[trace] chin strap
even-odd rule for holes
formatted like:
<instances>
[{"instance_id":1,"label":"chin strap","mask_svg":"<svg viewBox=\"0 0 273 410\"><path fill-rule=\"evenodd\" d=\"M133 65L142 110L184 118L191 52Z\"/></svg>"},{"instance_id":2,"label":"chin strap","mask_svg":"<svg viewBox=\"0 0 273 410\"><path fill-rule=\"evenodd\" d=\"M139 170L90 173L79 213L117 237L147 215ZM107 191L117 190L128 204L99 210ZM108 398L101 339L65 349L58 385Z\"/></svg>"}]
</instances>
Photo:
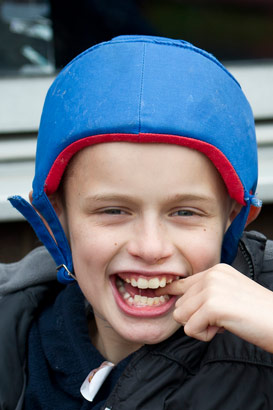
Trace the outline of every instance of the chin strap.
<instances>
[{"instance_id":1,"label":"chin strap","mask_svg":"<svg viewBox=\"0 0 273 410\"><path fill-rule=\"evenodd\" d=\"M76 276L72 274L69 270L66 265L62 264L58 266L57 265L56 269L59 274L59 271L63 269L68 273L66 274L70 275L68 276L74 279L75 280L77 280Z\"/></svg>"},{"instance_id":2,"label":"chin strap","mask_svg":"<svg viewBox=\"0 0 273 410\"><path fill-rule=\"evenodd\" d=\"M49 225L56 239L56 242L46 227L42 219L33 207L26 200L19 196L15 196L8 198L13 207L15 207L28 221L34 230L38 238L45 246L57 264L57 278L59 282L66 284L76 280L75 276L71 273L73 270L72 258L70 248L60 223L50 203L50 208L48 206L49 201L45 194L42 200L43 208L47 206L47 213L50 213L50 218ZM41 212L43 216L46 214ZM61 246L57 245L61 242ZM44 197L46 197L46 202Z\"/></svg>"},{"instance_id":3,"label":"chin strap","mask_svg":"<svg viewBox=\"0 0 273 410\"><path fill-rule=\"evenodd\" d=\"M237 253L237 247L242 234L245 227L257 217L261 209L262 205L262 201L254 195L246 192L244 198L246 205L242 207L241 211L239 213L233 221L229 228L225 234L222 249L221 261L225 263L231 264L235 258Z\"/></svg>"}]
</instances>

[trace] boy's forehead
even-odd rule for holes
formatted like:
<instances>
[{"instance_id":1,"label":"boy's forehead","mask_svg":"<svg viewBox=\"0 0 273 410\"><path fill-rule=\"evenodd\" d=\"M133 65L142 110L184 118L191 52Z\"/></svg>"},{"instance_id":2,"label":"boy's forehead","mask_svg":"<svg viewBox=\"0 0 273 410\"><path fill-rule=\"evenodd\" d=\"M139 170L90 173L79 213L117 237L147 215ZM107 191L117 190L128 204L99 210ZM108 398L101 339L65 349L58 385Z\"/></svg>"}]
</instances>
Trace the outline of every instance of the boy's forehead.
<instances>
[{"instance_id":1,"label":"boy's forehead","mask_svg":"<svg viewBox=\"0 0 273 410\"><path fill-rule=\"evenodd\" d=\"M141 185L148 185L151 180L163 183L164 179L176 180L179 189L179 183L186 182L195 181L196 185L211 185L222 193L226 193L226 188L222 178L213 164L205 155L198 151L187 147L160 143L154 143L140 144L128 142L108 142L87 147L83 149L74 156L68 165L68 175L75 177L76 184L81 183L93 183L99 180L106 180L113 181L122 179L131 183L139 182L138 175L142 175ZM161 185L157 185L158 189Z\"/></svg>"},{"instance_id":2,"label":"boy's forehead","mask_svg":"<svg viewBox=\"0 0 273 410\"><path fill-rule=\"evenodd\" d=\"M108 142L92 145L84 148L74 155L68 164L67 169L75 171L81 170L87 166L97 166L99 164L101 169L112 166L115 162L118 166L122 166L122 164L130 162L135 166L135 162L139 163L143 158L143 161L150 158L156 162L157 158L159 161L163 157L167 160L169 159L182 157L183 162L189 162L192 169L199 167L203 164L207 164L207 166L217 171L214 165L206 156L206 155L194 149L174 144L158 143L146 143L142 144L131 142L117 142Z\"/></svg>"}]
</instances>

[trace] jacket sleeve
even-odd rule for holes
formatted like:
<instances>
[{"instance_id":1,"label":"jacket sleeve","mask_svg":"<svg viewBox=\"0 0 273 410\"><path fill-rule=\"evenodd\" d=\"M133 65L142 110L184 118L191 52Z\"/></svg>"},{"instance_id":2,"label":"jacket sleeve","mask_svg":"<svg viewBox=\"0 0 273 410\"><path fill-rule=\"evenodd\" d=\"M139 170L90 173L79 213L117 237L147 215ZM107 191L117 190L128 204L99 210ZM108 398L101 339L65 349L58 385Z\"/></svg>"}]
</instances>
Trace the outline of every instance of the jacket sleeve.
<instances>
[{"instance_id":1,"label":"jacket sleeve","mask_svg":"<svg viewBox=\"0 0 273 410\"><path fill-rule=\"evenodd\" d=\"M36 310L43 299L48 290L47 286L37 286L26 290L14 293L4 297L0 301L0 333L1 337L0 348L0 409L11 410L20 409L20 401L23 397L25 382L25 366L27 346L27 339L28 331Z\"/></svg>"}]
</instances>

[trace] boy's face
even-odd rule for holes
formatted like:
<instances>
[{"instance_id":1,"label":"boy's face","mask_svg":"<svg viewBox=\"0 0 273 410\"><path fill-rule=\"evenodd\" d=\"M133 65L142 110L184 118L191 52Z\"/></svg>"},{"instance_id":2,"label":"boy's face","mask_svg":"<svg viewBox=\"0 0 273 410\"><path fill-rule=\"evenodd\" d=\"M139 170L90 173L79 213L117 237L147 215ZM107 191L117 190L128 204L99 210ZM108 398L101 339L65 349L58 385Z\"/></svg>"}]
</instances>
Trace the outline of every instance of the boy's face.
<instances>
[{"instance_id":1,"label":"boy's face","mask_svg":"<svg viewBox=\"0 0 273 410\"><path fill-rule=\"evenodd\" d=\"M78 153L70 165L65 183L65 206L58 200L57 211L71 245L75 273L79 284L85 296L93 307L99 333L105 326L110 327L115 339L135 344L156 343L167 338L180 327L172 316L176 297L155 297L155 287L164 287L167 282L192 275L219 263L223 236L233 216L232 203L227 194L224 184L211 162L202 153L183 147L164 144L137 144L120 142L101 144L86 148Z\"/></svg>"}]
</instances>

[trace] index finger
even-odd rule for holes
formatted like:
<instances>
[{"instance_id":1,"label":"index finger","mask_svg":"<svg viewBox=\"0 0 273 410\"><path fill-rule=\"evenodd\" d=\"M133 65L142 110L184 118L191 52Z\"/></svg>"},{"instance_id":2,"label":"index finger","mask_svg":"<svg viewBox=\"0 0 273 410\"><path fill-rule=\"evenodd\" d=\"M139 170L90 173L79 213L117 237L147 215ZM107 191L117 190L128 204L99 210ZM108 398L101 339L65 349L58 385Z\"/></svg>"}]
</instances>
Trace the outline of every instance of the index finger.
<instances>
[{"instance_id":1,"label":"index finger","mask_svg":"<svg viewBox=\"0 0 273 410\"><path fill-rule=\"evenodd\" d=\"M177 296L182 295L193 285L200 280L201 276L204 273L202 272L193 275L185 278L181 278L177 280L175 280L170 284L167 285L163 288L158 288L155 293L156 293L156 296L167 295L165 294Z\"/></svg>"},{"instance_id":2,"label":"index finger","mask_svg":"<svg viewBox=\"0 0 273 410\"><path fill-rule=\"evenodd\" d=\"M170 284L167 285L163 288L157 288L155 292L156 296L167 295L182 295L185 291L185 287L184 283L186 279L180 279L174 281Z\"/></svg>"}]
</instances>

